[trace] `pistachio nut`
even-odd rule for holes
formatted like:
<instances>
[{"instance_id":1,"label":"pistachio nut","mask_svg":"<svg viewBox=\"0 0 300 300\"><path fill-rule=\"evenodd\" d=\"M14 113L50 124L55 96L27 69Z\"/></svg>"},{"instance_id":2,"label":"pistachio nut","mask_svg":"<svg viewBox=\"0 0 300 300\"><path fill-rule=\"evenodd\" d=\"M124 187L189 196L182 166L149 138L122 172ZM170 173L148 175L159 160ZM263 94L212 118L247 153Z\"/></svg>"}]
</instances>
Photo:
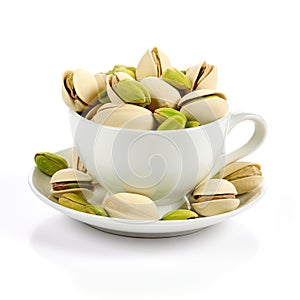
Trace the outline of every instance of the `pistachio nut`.
<instances>
[{"instance_id":1,"label":"pistachio nut","mask_svg":"<svg viewBox=\"0 0 300 300\"><path fill-rule=\"evenodd\" d=\"M95 78L97 82L98 87L98 91L102 91L106 89L106 76L108 76L104 73L103 73L100 72L95 74Z\"/></svg>"},{"instance_id":2,"label":"pistachio nut","mask_svg":"<svg viewBox=\"0 0 300 300\"><path fill-rule=\"evenodd\" d=\"M193 211L185 209L176 209L178 210L173 210L164 214L161 220L182 220L193 219L198 217L198 214Z\"/></svg>"},{"instance_id":3,"label":"pistachio nut","mask_svg":"<svg viewBox=\"0 0 300 300\"><path fill-rule=\"evenodd\" d=\"M81 112L85 110L88 105L93 105L97 100L97 95L99 91L98 84L96 79L94 75L84 70L77 70L75 71L66 71L63 75L62 95L65 103L67 105L72 109L77 112Z\"/></svg>"},{"instance_id":4,"label":"pistachio nut","mask_svg":"<svg viewBox=\"0 0 300 300\"><path fill-rule=\"evenodd\" d=\"M222 170L220 172L223 178L229 181L236 187L238 194L243 194L249 192L257 187L263 182L263 178L260 165L255 163L239 161L238 162L234 162L228 165Z\"/></svg>"},{"instance_id":5,"label":"pistachio nut","mask_svg":"<svg viewBox=\"0 0 300 300\"><path fill-rule=\"evenodd\" d=\"M186 71L186 76L190 81L192 86L192 90L207 89L216 89L217 85L218 76L217 75L217 67L212 65L207 64L205 61L201 64L198 64L190 68Z\"/></svg>"},{"instance_id":6,"label":"pistachio nut","mask_svg":"<svg viewBox=\"0 0 300 300\"><path fill-rule=\"evenodd\" d=\"M171 64L168 58L164 52L155 47L151 50L147 50L139 62L136 69L136 76L137 80L140 80L146 77L152 76L155 77L160 77L166 69L170 68Z\"/></svg>"},{"instance_id":7,"label":"pistachio nut","mask_svg":"<svg viewBox=\"0 0 300 300\"><path fill-rule=\"evenodd\" d=\"M103 201L102 205L105 210L109 215L111 217L127 219L136 220L159 220L159 216L157 207L151 199L143 195L131 193L118 193L113 195L112 195Z\"/></svg>"},{"instance_id":8,"label":"pistachio nut","mask_svg":"<svg viewBox=\"0 0 300 300\"><path fill-rule=\"evenodd\" d=\"M180 71L174 68L167 68L162 75L162 79L166 81L168 83L173 86L177 89L182 90L190 90L191 88L191 83L187 76Z\"/></svg>"},{"instance_id":9,"label":"pistachio nut","mask_svg":"<svg viewBox=\"0 0 300 300\"><path fill-rule=\"evenodd\" d=\"M235 198L237 194L236 188L229 181L222 179L211 179L197 186L193 192L193 198L194 202L191 203L193 210L197 212L200 216L210 216L224 213L236 209L240 203L239 199Z\"/></svg>"},{"instance_id":10,"label":"pistachio nut","mask_svg":"<svg viewBox=\"0 0 300 300\"><path fill-rule=\"evenodd\" d=\"M56 172L63 169L68 168L68 164L66 160L61 156L60 155L48 152L40 152L36 154L35 155L34 159L37 167L40 171L50 176L51 176Z\"/></svg>"},{"instance_id":11,"label":"pistachio nut","mask_svg":"<svg viewBox=\"0 0 300 300\"><path fill-rule=\"evenodd\" d=\"M131 66L119 65L115 65L112 70L109 71L105 74L112 74L116 72L121 72L126 73L131 76L131 77L135 79L136 78L135 76L136 68Z\"/></svg>"},{"instance_id":12,"label":"pistachio nut","mask_svg":"<svg viewBox=\"0 0 300 300\"><path fill-rule=\"evenodd\" d=\"M157 130L172 130L181 129L185 128L186 121L186 117L183 118L182 116L178 115L174 115L168 118L164 121L158 126Z\"/></svg>"},{"instance_id":13,"label":"pistachio nut","mask_svg":"<svg viewBox=\"0 0 300 300\"><path fill-rule=\"evenodd\" d=\"M51 188L50 192L53 197L59 198L62 194L72 192L70 193L75 193L88 199L93 196L94 186L92 183L92 178L87 174L78 170L70 168L66 168L68 169L63 169L58 171L54 173L50 180Z\"/></svg>"},{"instance_id":14,"label":"pistachio nut","mask_svg":"<svg viewBox=\"0 0 300 300\"><path fill-rule=\"evenodd\" d=\"M108 103L101 106L96 114L91 121L104 125L115 127L132 129L149 130L154 129L155 125L155 121L152 113L147 109L137 105L129 104L117 105L110 103Z\"/></svg>"},{"instance_id":15,"label":"pistachio nut","mask_svg":"<svg viewBox=\"0 0 300 300\"><path fill-rule=\"evenodd\" d=\"M142 106L146 106L150 104L151 102L151 98L149 93L147 89L139 82L138 81L125 79L121 81L116 84L114 90L121 99L126 103L137 104Z\"/></svg>"},{"instance_id":16,"label":"pistachio nut","mask_svg":"<svg viewBox=\"0 0 300 300\"><path fill-rule=\"evenodd\" d=\"M221 118L228 112L229 108L226 99L225 95L216 91L212 90L197 90L199 91L194 91L187 94L179 100L180 111L187 116L188 120L193 121L198 121L202 125L212 122Z\"/></svg>"},{"instance_id":17,"label":"pistachio nut","mask_svg":"<svg viewBox=\"0 0 300 300\"><path fill-rule=\"evenodd\" d=\"M197 127L201 125L198 121L187 121L185 127L186 128L188 128Z\"/></svg>"},{"instance_id":18,"label":"pistachio nut","mask_svg":"<svg viewBox=\"0 0 300 300\"><path fill-rule=\"evenodd\" d=\"M107 84L108 88L107 90L107 94L111 102L115 104L121 105L127 103L137 104L141 106L146 106L150 104L151 100L150 95L147 89L140 83L125 73L118 73L112 74L108 76ZM103 103L103 100L99 99L100 103Z\"/></svg>"},{"instance_id":19,"label":"pistachio nut","mask_svg":"<svg viewBox=\"0 0 300 300\"><path fill-rule=\"evenodd\" d=\"M149 91L151 98L151 104L146 107L152 111L162 107L176 108L178 107L178 103L181 98L179 91L169 84L162 79L161 78L153 77L148 77L141 80L140 81L141 84Z\"/></svg>"},{"instance_id":20,"label":"pistachio nut","mask_svg":"<svg viewBox=\"0 0 300 300\"><path fill-rule=\"evenodd\" d=\"M87 213L101 216L106 217L108 216L106 212L102 206L96 205L86 205L85 208L85 212Z\"/></svg>"},{"instance_id":21,"label":"pistachio nut","mask_svg":"<svg viewBox=\"0 0 300 300\"><path fill-rule=\"evenodd\" d=\"M86 205L88 204L86 200L81 196L75 193L65 193L59 196L58 203L68 208L76 210L81 212L85 212Z\"/></svg>"},{"instance_id":22,"label":"pistachio nut","mask_svg":"<svg viewBox=\"0 0 300 300\"><path fill-rule=\"evenodd\" d=\"M154 116L156 120L160 123L164 122L166 119L171 117L175 115L179 115L180 116L187 121L187 120L186 116L179 111L175 109L171 108L159 108L154 111Z\"/></svg>"}]
</instances>

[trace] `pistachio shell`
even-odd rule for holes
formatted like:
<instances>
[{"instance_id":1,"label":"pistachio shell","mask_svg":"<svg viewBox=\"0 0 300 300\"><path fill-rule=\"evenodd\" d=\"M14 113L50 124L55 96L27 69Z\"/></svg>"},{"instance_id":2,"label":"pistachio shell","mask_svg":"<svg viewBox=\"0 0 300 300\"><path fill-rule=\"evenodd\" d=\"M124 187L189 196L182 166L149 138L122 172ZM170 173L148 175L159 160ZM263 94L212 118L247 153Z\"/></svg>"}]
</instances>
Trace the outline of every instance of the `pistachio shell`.
<instances>
[{"instance_id":1,"label":"pistachio shell","mask_svg":"<svg viewBox=\"0 0 300 300\"><path fill-rule=\"evenodd\" d=\"M132 129L149 130L154 129L155 121L151 111L140 106L130 104L116 105L107 103L101 106L97 113L93 118L92 121L101 124L114 127L127 128Z\"/></svg>"},{"instance_id":2,"label":"pistachio shell","mask_svg":"<svg viewBox=\"0 0 300 300\"><path fill-rule=\"evenodd\" d=\"M207 181L196 186L193 192L193 196L208 195L213 195L232 194L237 194L237 192L233 184L228 181L224 179L211 179Z\"/></svg>"},{"instance_id":3,"label":"pistachio shell","mask_svg":"<svg viewBox=\"0 0 300 300\"><path fill-rule=\"evenodd\" d=\"M155 77L160 77L162 74L166 69L171 67L171 64L168 58L165 53L162 52L162 51L155 47L151 51L149 50L148 49L139 62L136 69L136 76L137 80L140 80L146 77L152 76Z\"/></svg>"},{"instance_id":4,"label":"pistachio shell","mask_svg":"<svg viewBox=\"0 0 300 300\"><path fill-rule=\"evenodd\" d=\"M98 91L102 91L106 89L106 74L104 73L96 73L95 76L97 83L98 87Z\"/></svg>"},{"instance_id":5,"label":"pistachio shell","mask_svg":"<svg viewBox=\"0 0 300 300\"><path fill-rule=\"evenodd\" d=\"M60 155L48 152L40 152L36 154L34 158L36 165L40 171L50 176L51 176L56 172L62 169L68 168L68 164L66 160L61 156Z\"/></svg>"},{"instance_id":6,"label":"pistachio shell","mask_svg":"<svg viewBox=\"0 0 300 300\"><path fill-rule=\"evenodd\" d=\"M98 104L94 106L88 110L85 111L84 114L81 115L90 121L97 112L101 105L102 104Z\"/></svg>"},{"instance_id":7,"label":"pistachio shell","mask_svg":"<svg viewBox=\"0 0 300 300\"><path fill-rule=\"evenodd\" d=\"M177 108L179 100L181 99L181 96L178 90L173 87L160 78L154 77L148 77L143 79L139 82L149 91L151 98L151 103L147 108L153 111L158 108L164 107Z\"/></svg>"},{"instance_id":8,"label":"pistachio shell","mask_svg":"<svg viewBox=\"0 0 300 300\"><path fill-rule=\"evenodd\" d=\"M237 161L232 163L228 165L222 170L219 173L223 178L231 182L236 188L239 194L243 194L248 192L256 188L262 183L264 179L262 175L261 168L260 164L254 163L241 161Z\"/></svg>"},{"instance_id":9,"label":"pistachio shell","mask_svg":"<svg viewBox=\"0 0 300 300\"><path fill-rule=\"evenodd\" d=\"M107 94L109 98L112 103L120 105L124 104L124 102L115 91L114 89L116 84L121 81L126 79L130 80L134 80L131 76L125 73L121 72L115 72L117 73L107 75L106 80Z\"/></svg>"},{"instance_id":10,"label":"pistachio shell","mask_svg":"<svg viewBox=\"0 0 300 300\"><path fill-rule=\"evenodd\" d=\"M85 173L87 172L87 170L83 164L83 163L80 158L75 148L73 147L70 152L70 157L69 159L70 163L70 167L74 169L78 170Z\"/></svg>"},{"instance_id":11,"label":"pistachio shell","mask_svg":"<svg viewBox=\"0 0 300 300\"><path fill-rule=\"evenodd\" d=\"M184 220L196 218L199 216L193 211L185 209L179 209L175 210L165 213L161 219L162 220Z\"/></svg>"},{"instance_id":12,"label":"pistachio shell","mask_svg":"<svg viewBox=\"0 0 300 300\"><path fill-rule=\"evenodd\" d=\"M203 125L212 122L221 118L227 113L229 109L228 104L224 95L215 91L207 90L203 90L199 91L194 91L184 96L180 101L181 108L180 111L187 116L188 120L198 121Z\"/></svg>"},{"instance_id":13,"label":"pistachio shell","mask_svg":"<svg viewBox=\"0 0 300 300\"><path fill-rule=\"evenodd\" d=\"M199 215L204 216L211 216L220 214L225 213L231 211L235 209L239 206L240 202L240 200L236 198L232 199L224 199L207 201L196 203L191 203L192 207Z\"/></svg>"},{"instance_id":14,"label":"pistachio shell","mask_svg":"<svg viewBox=\"0 0 300 300\"><path fill-rule=\"evenodd\" d=\"M203 64L198 64L188 69L186 73L187 78L191 81L192 86L192 90L207 89L215 89L217 86L217 82L218 78L217 73L217 68L214 66L210 65L205 62L201 63Z\"/></svg>"},{"instance_id":15,"label":"pistachio shell","mask_svg":"<svg viewBox=\"0 0 300 300\"><path fill-rule=\"evenodd\" d=\"M62 95L65 103L72 109L78 112L82 112L88 105L91 105L96 102L98 91L99 93L98 85L97 81L94 75L84 70L79 69L75 71L68 71L64 72L63 77Z\"/></svg>"},{"instance_id":16,"label":"pistachio shell","mask_svg":"<svg viewBox=\"0 0 300 300\"><path fill-rule=\"evenodd\" d=\"M243 194L248 192L256 188L262 183L264 179L263 176L251 176L247 177L234 180L229 181L236 187L238 194Z\"/></svg>"},{"instance_id":17,"label":"pistachio shell","mask_svg":"<svg viewBox=\"0 0 300 300\"><path fill-rule=\"evenodd\" d=\"M121 218L135 220L159 220L158 210L156 206L153 201L149 198L145 196L137 194L129 193L117 193L104 200L102 207L106 210L110 217Z\"/></svg>"},{"instance_id":18,"label":"pistachio shell","mask_svg":"<svg viewBox=\"0 0 300 300\"><path fill-rule=\"evenodd\" d=\"M92 184L92 179L89 175L85 173L72 168L69 168L57 171L51 178L50 182L51 186L51 190L50 191L51 195L57 198L61 196L62 194L71 192L77 194L86 198L89 198L93 196L94 187ZM59 184L60 188L56 188L57 184Z\"/></svg>"}]
</instances>

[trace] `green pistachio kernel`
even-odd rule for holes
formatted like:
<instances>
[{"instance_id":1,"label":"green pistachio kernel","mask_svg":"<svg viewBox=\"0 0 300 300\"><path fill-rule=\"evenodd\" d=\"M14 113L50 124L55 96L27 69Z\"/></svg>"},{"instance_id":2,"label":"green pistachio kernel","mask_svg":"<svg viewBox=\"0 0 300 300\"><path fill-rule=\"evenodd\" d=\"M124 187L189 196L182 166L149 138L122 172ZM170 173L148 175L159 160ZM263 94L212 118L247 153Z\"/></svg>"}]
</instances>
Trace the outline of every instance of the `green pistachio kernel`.
<instances>
[{"instance_id":1,"label":"green pistachio kernel","mask_svg":"<svg viewBox=\"0 0 300 300\"><path fill-rule=\"evenodd\" d=\"M68 168L68 164L66 160L61 156L60 155L48 152L40 152L36 154L35 155L34 160L39 170L48 175L51 176L56 172L62 169Z\"/></svg>"},{"instance_id":2,"label":"green pistachio kernel","mask_svg":"<svg viewBox=\"0 0 300 300\"><path fill-rule=\"evenodd\" d=\"M186 120L186 119L179 115L174 115L168 118L160 124L157 130L172 130L181 129L185 128Z\"/></svg>"},{"instance_id":3,"label":"green pistachio kernel","mask_svg":"<svg viewBox=\"0 0 300 300\"><path fill-rule=\"evenodd\" d=\"M198 121L187 121L185 127L186 128L188 128L197 127L201 125Z\"/></svg>"},{"instance_id":4,"label":"green pistachio kernel","mask_svg":"<svg viewBox=\"0 0 300 300\"><path fill-rule=\"evenodd\" d=\"M187 78L185 74L178 70L174 68L169 68L162 74L162 78L171 85L180 90L184 90L191 89L191 83L189 79Z\"/></svg>"},{"instance_id":5,"label":"green pistachio kernel","mask_svg":"<svg viewBox=\"0 0 300 300\"><path fill-rule=\"evenodd\" d=\"M116 84L116 85L114 89L115 91L122 100L127 103L136 104L143 106L148 106L151 102L151 97L148 90L140 83L139 82L134 80L125 79L120 81Z\"/></svg>"},{"instance_id":6,"label":"green pistachio kernel","mask_svg":"<svg viewBox=\"0 0 300 300\"><path fill-rule=\"evenodd\" d=\"M198 217L198 214L193 211L185 209L180 209L176 210L173 210L164 214L161 220L184 220L196 218Z\"/></svg>"}]
</instances>

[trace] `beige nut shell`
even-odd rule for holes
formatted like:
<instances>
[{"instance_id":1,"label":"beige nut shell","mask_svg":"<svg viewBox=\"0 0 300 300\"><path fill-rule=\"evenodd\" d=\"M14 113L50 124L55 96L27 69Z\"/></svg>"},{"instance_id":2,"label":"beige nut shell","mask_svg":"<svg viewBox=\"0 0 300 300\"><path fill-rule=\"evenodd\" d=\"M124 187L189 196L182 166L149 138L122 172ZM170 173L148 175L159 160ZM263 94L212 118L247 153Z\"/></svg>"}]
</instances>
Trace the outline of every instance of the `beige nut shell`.
<instances>
[{"instance_id":1,"label":"beige nut shell","mask_svg":"<svg viewBox=\"0 0 300 300\"><path fill-rule=\"evenodd\" d=\"M228 194L237 194L237 191L234 185L230 182L224 179L211 179L199 185L194 189L193 194L195 196L213 195Z\"/></svg>"},{"instance_id":2,"label":"beige nut shell","mask_svg":"<svg viewBox=\"0 0 300 300\"><path fill-rule=\"evenodd\" d=\"M153 201L149 198L145 196L139 194L127 193L117 193L104 200L102 204L103 208L106 210L110 217L121 218L135 220L158 220L159 218L158 210L156 206Z\"/></svg>"},{"instance_id":3,"label":"beige nut shell","mask_svg":"<svg viewBox=\"0 0 300 300\"><path fill-rule=\"evenodd\" d=\"M187 78L191 81L193 90L206 89L215 89L217 86L218 76L217 71L217 67L212 65L210 65L205 62L198 64L189 68L186 73ZM200 78L198 78L199 73L203 67L204 71Z\"/></svg>"},{"instance_id":4,"label":"beige nut shell","mask_svg":"<svg viewBox=\"0 0 300 300\"><path fill-rule=\"evenodd\" d=\"M149 91L151 98L151 104L146 107L152 111L153 111L158 108L162 107L177 108L179 101L181 98L179 91L169 84L160 78L154 77L147 77L143 79L139 82Z\"/></svg>"},{"instance_id":5,"label":"beige nut shell","mask_svg":"<svg viewBox=\"0 0 300 300\"><path fill-rule=\"evenodd\" d=\"M139 80L143 79L143 78L151 76L156 77L160 77L162 74L166 69L171 67L171 64L166 54L157 48L156 47L151 50L147 50L145 54L143 55L138 64L136 70L136 79Z\"/></svg>"},{"instance_id":6,"label":"beige nut shell","mask_svg":"<svg viewBox=\"0 0 300 300\"><path fill-rule=\"evenodd\" d=\"M204 216L211 216L220 214L225 213L231 211L235 209L239 206L240 202L240 200L236 198L232 199L223 199L206 201L197 203L193 203L191 204L194 211L195 210L199 215Z\"/></svg>"},{"instance_id":7,"label":"beige nut shell","mask_svg":"<svg viewBox=\"0 0 300 300\"><path fill-rule=\"evenodd\" d=\"M243 174L243 169L245 169L245 177L241 176L241 178L238 178L234 179L234 178L230 179L230 182L236 187L238 194L243 194L248 192L258 187L262 183L264 179L262 175L255 174L251 175L251 173L247 172L247 167L249 167L253 166L259 170L260 171L261 170L261 166L259 164L250 162L238 161L230 164L225 167L220 173L223 178L227 179L226 177L230 178L231 174L235 173L240 171L240 176L242 172Z\"/></svg>"},{"instance_id":8,"label":"beige nut shell","mask_svg":"<svg viewBox=\"0 0 300 300\"><path fill-rule=\"evenodd\" d=\"M93 117L92 121L103 125L121 128L135 129L144 130L150 130L154 129L155 125L155 120L151 111L140 106L130 104L116 105L108 103L101 106L98 111L96 115Z\"/></svg>"}]
</instances>

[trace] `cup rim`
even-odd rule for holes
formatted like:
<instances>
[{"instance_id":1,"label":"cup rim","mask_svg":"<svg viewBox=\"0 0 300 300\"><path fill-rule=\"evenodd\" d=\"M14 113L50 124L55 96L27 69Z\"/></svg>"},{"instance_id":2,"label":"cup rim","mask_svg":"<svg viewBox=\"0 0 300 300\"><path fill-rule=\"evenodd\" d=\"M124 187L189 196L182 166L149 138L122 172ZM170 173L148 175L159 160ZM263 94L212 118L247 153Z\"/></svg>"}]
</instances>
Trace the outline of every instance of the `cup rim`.
<instances>
[{"instance_id":1,"label":"cup rim","mask_svg":"<svg viewBox=\"0 0 300 300\"><path fill-rule=\"evenodd\" d=\"M157 133L184 132L195 131L200 129L204 129L214 125L216 123L221 121L226 118L232 113L229 109L226 114L221 118L209 123L195 127L187 128L172 130L167 130L159 131L151 129L151 130L138 129L134 129L119 127L115 127L107 125L100 124L92 121L83 117L78 113L70 108L69 109L69 114L70 114L77 117L75 118L79 118L84 122L88 122L89 124L93 124L93 126L98 126L96 127L102 128L102 127L106 129L120 131L120 130L125 131L141 133L147 133L152 132L152 133L156 132Z\"/></svg>"}]
</instances>

